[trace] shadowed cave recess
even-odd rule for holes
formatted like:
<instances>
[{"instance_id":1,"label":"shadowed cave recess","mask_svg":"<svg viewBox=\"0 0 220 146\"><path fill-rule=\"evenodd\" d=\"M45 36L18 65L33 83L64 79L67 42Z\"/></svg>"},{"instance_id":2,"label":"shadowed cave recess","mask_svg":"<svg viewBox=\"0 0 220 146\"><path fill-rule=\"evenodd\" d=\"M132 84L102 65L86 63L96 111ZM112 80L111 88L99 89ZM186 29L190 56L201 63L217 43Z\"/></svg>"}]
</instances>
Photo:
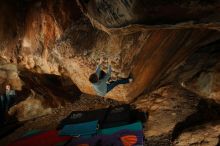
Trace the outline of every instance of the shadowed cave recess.
<instances>
[{"instance_id":1,"label":"shadowed cave recess","mask_svg":"<svg viewBox=\"0 0 220 146\"><path fill-rule=\"evenodd\" d=\"M199 145L210 146L217 146L220 142L220 24L220 0L169 0L165 1L161 0L15 0L1 0L0 8L0 94L4 95L6 83L10 85L16 92L16 100L6 113L9 121L23 125L0 139L0 145L7 145L21 136L24 132L32 130L45 130L54 129L59 122L73 111L86 111L124 104L129 104L134 108L147 113L148 117L144 125L145 146L195 146ZM102 68L106 72L108 68L108 61L112 68L111 79L115 80L132 76L133 82L117 86L103 97L97 95L89 79L90 74L94 73L100 58L103 58Z\"/></svg>"}]
</instances>

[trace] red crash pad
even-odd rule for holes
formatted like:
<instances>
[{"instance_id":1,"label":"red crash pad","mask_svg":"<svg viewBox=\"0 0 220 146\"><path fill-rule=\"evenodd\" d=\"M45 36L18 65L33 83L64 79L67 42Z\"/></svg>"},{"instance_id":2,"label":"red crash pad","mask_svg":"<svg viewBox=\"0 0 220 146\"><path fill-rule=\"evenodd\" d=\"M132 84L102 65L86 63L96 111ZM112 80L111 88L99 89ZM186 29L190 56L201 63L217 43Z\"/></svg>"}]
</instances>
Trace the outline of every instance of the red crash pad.
<instances>
[{"instance_id":1,"label":"red crash pad","mask_svg":"<svg viewBox=\"0 0 220 146\"><path fill-rule=\"evenodd\" d=\"M58 144L69 140L73 138L69 136L60 136L58 135L58 131L54 130L50 130L50 131L45 132L35 135L34 135L30 137L20 138L22 139L17 140L7 146L54 146Z\"/></svg>"}]
</instances>

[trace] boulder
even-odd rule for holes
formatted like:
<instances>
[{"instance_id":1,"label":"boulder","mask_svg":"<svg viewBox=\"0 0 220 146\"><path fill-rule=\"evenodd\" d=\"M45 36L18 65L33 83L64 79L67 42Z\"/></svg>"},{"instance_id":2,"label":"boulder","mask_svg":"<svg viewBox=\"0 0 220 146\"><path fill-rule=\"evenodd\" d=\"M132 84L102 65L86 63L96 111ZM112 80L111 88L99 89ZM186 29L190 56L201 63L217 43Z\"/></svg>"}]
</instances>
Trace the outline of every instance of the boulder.
<instances>
[{"instance_id":1,"label":"boulder","mask_svg":"<svg viewBox=\"0 0 220 146\"><path fill-rule=\"evenodd\" d=\"M183 1L173 0L166 1L160 0L150 0L146 1L132 0L114 0L110 1L90 0L77 0L78 3L83 13L89 18L93 25L100 29L109 33L115 33L111 30L119 30L123 27L128 28L129 31L140 26L138 25L144 25L147 29L163 28L161 29L168 28L197 28L202 28L219 29L219 20L220 16L218 7L220 4L219 0L205 1L187 0Z\"/></svg>"},{"instance_id":2,"label":"boulder","mask_svg":"<svg viewBox=\"0 0 220 146\"><path fill-rule=\"evenodd\" d=\"M220 122L218 121L214 122L211 122L201 125L185 130L178 138L178 139L175 140L174 144L177 146L190 146L194 145L207 146L215 146L219 145L220 139L219 141L220 129Z\"/></svg>"},{"instance_id":3,"label":"boulder","mask_svg":"<svg viewBox=\"0 0 220 146\"><path fill-rule=\"evenodd\" d=\"M5 32L13 39L2 38L8 42L1 44L0 57L8 62L16 63L21 67L40 74L52 74L69 77L83 93L92 94L96 94L91 84L88 79L90 74L94 72L99 59L103 56L104 60L103 68L106 72L107 62L107 58L111 59L112 70L112 79L127 77L131 74L134 78L134 82L126 85L119 85L104 97L126 102L130 102L143 93L151 91L157 86L163 76L171 73L170 71L176 68L189 56L194 52L203 46L220 39L220 34L217 28L210 24L218 25L219 24L210 17L218 18L218 1L213 1L207 5L207 2L198 2L192 3L188 1L182 3L173 1L169 3L160 1L156 2L147 1L142 4L138 1L99 1L71 1L60 0L57 2L51 0L23 1L17 3L11 7L12 0L5 1L2 7L10 9L9 17L3 17L1 23L5 24L8 18L13 18L14 23L7 23L11 26L18 26L10 33L4 30L0 36L4 36ZM120 21L112 21L112 25L109 25L104 18L109 18L119 10L117 14L127 14L130 16L124 16L126 19L119 18ZM109 14L100 9L101 15L89 10L98 11L96 7L101 5L105 8L110 5ZM103 19L103 26L108 27L111 32L106 31L95 25L92 20L96 20L101 23ZM186 22L192 19L195 20L195 24L188 25L185 27L179 27L174 24ZM133 25L133 23L137 23L142 20L149 20L155 23L140 23L139 25ZM156 15L159 7L162 12L170 9L169 13L161 13L162 16ZM176 9L178 11L173 19L167 19ZM155 19L148 17L151 12L155 12ZM160 27L147 28L146 24L150 24L153 26L160 25ZM162 18L168 20L167 23L162 23L156 20L162 20ZM168 22L173 27L166 27ZM155 10L153 11L148 11L147 7ZM202 13L207 14L203 16L197 15ZM14 17L15 11L19 17ZM136 12L137 7L140 12ZM198 11L193 11L196 7ZM117 26L117 30L112 28ZM13 33L18 34L13 37ZM187 6L191 6L188 10ZM83 12L80 11L80 7Z\"/></svg>"},{"instance_id":4,"label":"boulder","mask_svg":"<svg viewBox=\"0 0 220 146\"><path fill-rule=\"evenodd\" d=\"M171 140L171 136L175 129L177 124L182 122L184 121L190 116L196 113L197 111L197 107L199 104L200 99L195 95L182 88L171 85L167 85L169 86L162 87L156 90L149 94L143 96L134 103L135 106L140 110L148 112L149 116L148 120L145 125L145 129L144 131L145 137L149 142L158 141L162 139L165 139L165 136L170 142Z\"/></svg>"},{"instance_id":5,"label":"boulder","mask_svg":"<svg viewBox=\"0 0 220 146\"><path fill-rule=\"evenodd\" d=\"M219 47L219 41L218 41L205 46L204 46L195 52L191 55L176 68L169 68L171 69L169 74L163 74L165 75L160 81L160 86L171 82L175 82L175 83L180 85L186 89L206 99L214 100L215 102L220 103L219 87L220 87L219 75L220 63L219 59L220 55Z\"/></svg>"},{"instance_id":6,"label":"boulder","mask_svg":"<svg viewBox=\"0 0 220 146\"><path fill-rule=\"evenodd\" d=\"M42 96L35 94L35 93L32 89L32 94L27 98L23 101L22 101L10 108L8 112L10 116L11 116L15 115L19 121L23 121L28 120L35 118L40 118L38 117L42 116L53 113L52 112L52 109L46 106L46 101Z\"/></svg>"}]
</instances>

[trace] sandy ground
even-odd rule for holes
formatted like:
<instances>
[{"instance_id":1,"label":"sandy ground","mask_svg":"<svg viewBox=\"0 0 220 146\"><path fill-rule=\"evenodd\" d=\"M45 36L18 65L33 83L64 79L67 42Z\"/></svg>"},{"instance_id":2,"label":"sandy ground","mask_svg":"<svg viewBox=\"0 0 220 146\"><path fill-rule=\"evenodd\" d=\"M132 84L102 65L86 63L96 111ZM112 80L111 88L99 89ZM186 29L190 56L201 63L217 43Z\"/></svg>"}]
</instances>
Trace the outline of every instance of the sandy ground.
<instances>
[{"instance_id":1,"label":"sandy ground","mask_svg":"<svg viewBox=\"0 0 220 146\"><path fill-rule=\"evenodd\" d=\"M16 130L11 134L1 139L0 140L0 146L5 146L9 144L11 142L17 139L26 132L30 130L46 130L55 129L57 125L59 122L73 111L77 111L80 110L82 111L96 109L107 107L110 105L115 106L115 105L119 105L121 103L111 100L107 99L107 100L102 98L88 95L82 94L79 100L77 100L72 103L68 102L64 107L56 108L54 108L52 114L41 117L25 122L24 125Z\"/></svg>"}]
</instances>

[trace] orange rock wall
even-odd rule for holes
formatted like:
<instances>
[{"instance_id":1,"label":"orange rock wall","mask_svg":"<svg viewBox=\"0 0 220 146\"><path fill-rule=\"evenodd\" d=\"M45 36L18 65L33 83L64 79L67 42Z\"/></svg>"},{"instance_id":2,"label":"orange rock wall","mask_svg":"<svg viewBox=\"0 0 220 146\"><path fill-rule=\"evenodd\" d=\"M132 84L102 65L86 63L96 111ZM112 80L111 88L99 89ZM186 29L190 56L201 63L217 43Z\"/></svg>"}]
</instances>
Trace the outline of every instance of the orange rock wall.
<instances>
[{"instance_id":1,"label":"orange rock wall","mask_svg":"<svg viewBox=\"0 0 220 146\"><path fill-rule=\"evenodd\" d=\"M113 29L108 28L109 31L104 32L102 28L97 29L90 22L91 17L87 18L81 13L75 1L73 2L66 0L60 0L56 2L51 0L43 1L28 1L25 8L25 15L22 15L25 21L21 23L17 18L15 23L9 23L10 30L0 31L2 37L8 31L14 30L20 34L16 39L12 39L8 45L1 45L1 59L10 62L18 63L19 67L28 69L34 72L69 76L82 92L90 94L95 94L88 79L89 75L94 72L99 59L103 57L105 62L103 65L104 70L106 70L108 57L112 60L111 64L113 69L112 78L127 77L131 72L135 80L132 84L124 85L120 85L116 88L106 95L106 97L122 101L131 101L136 98L145 91L149 91L156 88L161 78L170 73L190 55L202 46L212 42L220 38L220 34L218 30L212 30L205 26L194 28L189 26L181 28L168 28L164 24L164 29L154 28L150 29L144 25L131 25L128 27ZM15 9L8 4L7 6L20 14L21 12ZM16 23L21 24L19 28L13 28ZM6 17L3 17L1 23L6 23Z\"/></svg>"}]
</instances>

